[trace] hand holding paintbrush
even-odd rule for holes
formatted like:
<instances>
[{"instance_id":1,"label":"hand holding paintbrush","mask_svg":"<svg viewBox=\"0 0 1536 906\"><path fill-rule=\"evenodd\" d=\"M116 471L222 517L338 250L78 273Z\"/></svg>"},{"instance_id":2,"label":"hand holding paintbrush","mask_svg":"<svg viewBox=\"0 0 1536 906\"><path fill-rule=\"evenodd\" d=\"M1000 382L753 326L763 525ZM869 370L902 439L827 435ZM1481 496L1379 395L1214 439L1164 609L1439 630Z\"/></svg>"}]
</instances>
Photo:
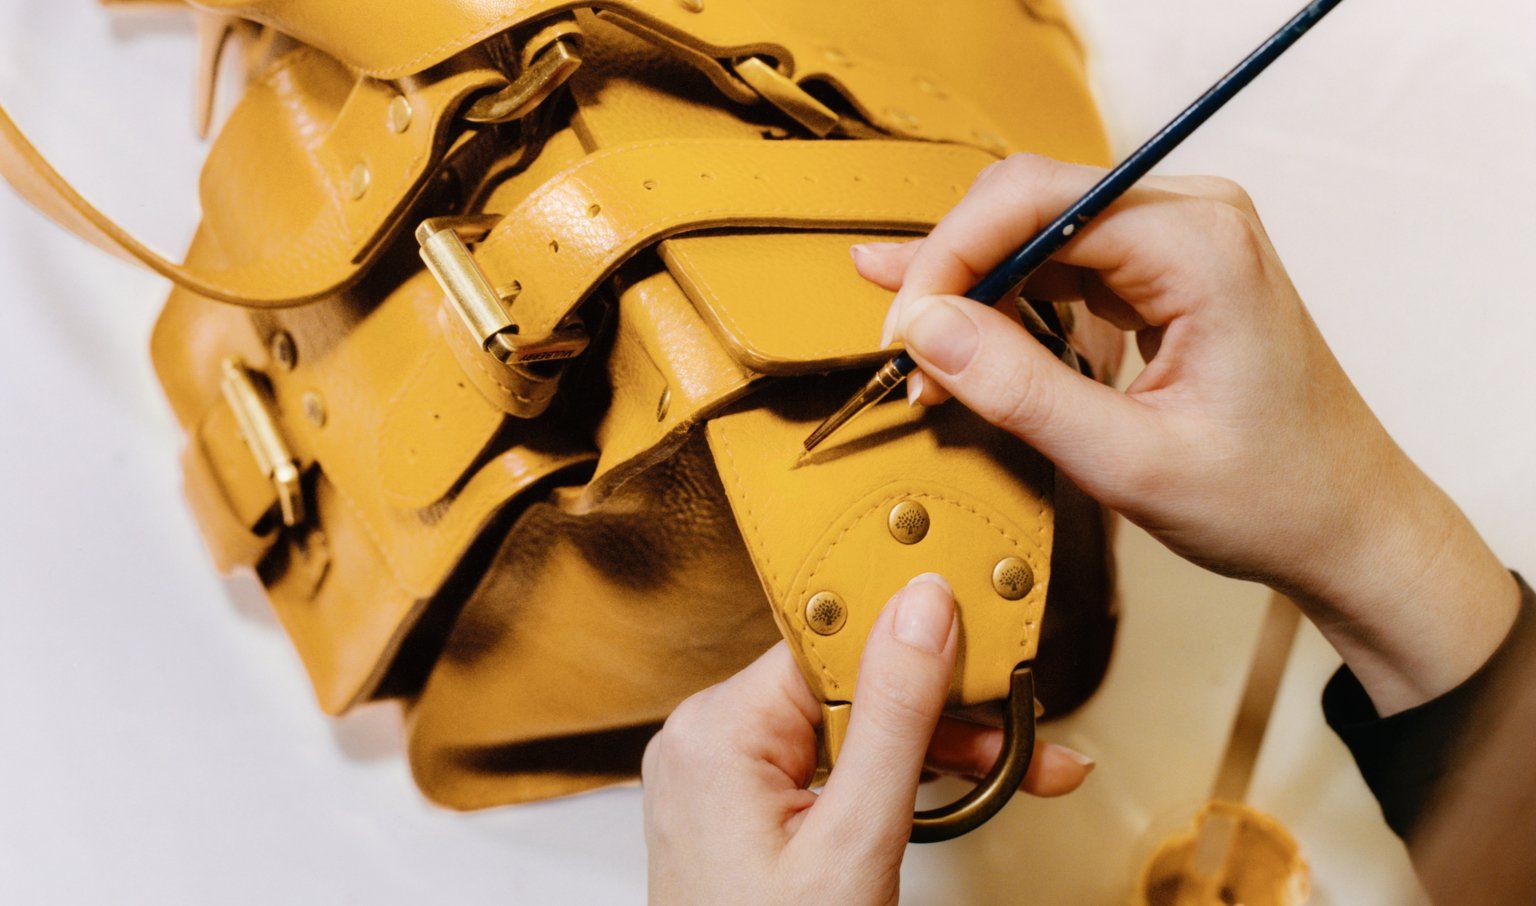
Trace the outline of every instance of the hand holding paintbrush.
<instances>
[{"instance_id":1,"label":"hand holding paintbrush","mask_svg":"<svg viewBox=\"0 0 1536 906\"><path fill-rule=\"evenodd\" d=\"M1291 47L1342 0L1314 0L1222 79L1043 229L973 286L966 297L987 305L996 304L1018 290L1042 265L1072 240L1076 233L1111 205ZM880 369L870 381L812 432L804 442L800 462L840 428L886 396L917 369L917 362L903 351ZM1027 320L1030 313L1020 309Z\"/></svg>"}]
</instances>

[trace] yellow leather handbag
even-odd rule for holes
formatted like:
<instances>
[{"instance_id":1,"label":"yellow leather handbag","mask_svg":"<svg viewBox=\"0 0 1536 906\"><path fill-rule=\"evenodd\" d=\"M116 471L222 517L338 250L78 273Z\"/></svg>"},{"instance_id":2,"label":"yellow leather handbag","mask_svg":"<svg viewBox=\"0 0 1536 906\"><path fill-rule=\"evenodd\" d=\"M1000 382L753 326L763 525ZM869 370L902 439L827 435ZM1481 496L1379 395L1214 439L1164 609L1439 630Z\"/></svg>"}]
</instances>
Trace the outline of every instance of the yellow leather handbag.
<instances>
[{"instance_id":1,"label":"yellow leather handbag","mask_svg":"<svg viewBox=\"0 0 1536 906\"><path fill-rule=\"evenodd\" d=\"M918 839L940 839L969 829L1000 807L1028 766L1036 693L1050 714L1068 710L1090 695L1106 667L1114 627L1103 515L1036 453L957 406L880 405L802 468L790 468L803 436L884 358L877 337L890 295L857 278L847 258L851 243L924 233L958 200L982 167L1015 149L1103 164L1107 148L1084 81L1080 50L1055 0L984 0L940 7L917 0L503 0L199 0L207 70L230 39L243 42L250 79L212 146L200 181L204 220L180 265L144 246L77 195L0 112L0 170L34 205L93 243L150 267L176 284L152 337L152 359L185 436L185 492L219 569L254 571L293 641L325 712L392 698L408 709L411 768L428 797L457 809L559 796L634 777L645 741L681 698L736 671L782 636L824 705L827 751L834 753L855 694L862 641L884 601L916 573L940 571L956 589L963 641L949 702L956 713L1007 722L1012 744L989 780L959 804L918 820ZM1078 306L1061 306L1062 328L1097 377L1109 379L1121 337Z\"/></svg>"}]
</instances>

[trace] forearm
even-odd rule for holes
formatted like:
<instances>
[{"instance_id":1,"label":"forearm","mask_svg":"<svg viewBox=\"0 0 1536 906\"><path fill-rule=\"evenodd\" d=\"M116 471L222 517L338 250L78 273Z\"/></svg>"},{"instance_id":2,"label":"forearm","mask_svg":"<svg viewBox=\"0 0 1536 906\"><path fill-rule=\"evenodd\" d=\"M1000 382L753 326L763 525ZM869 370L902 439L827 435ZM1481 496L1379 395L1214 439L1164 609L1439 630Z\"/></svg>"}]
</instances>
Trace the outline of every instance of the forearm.
<instances>
[{"instance_id":1,"label":"forearm","mask_svg":"<svg viewBox=\"0 0 1536 906\"><path fill-rule=\"evenodd\" d=\"M1320 558L1325 568L1292 592L1364 687L1379 714L1391 715L1428 701L1460 685L1484 665L1508 633L1519 607L1521 590L1457 505L1402 455L1395 466L1372 485L1371 498L1356 505L1351 524L1325 543L1331 554Z\"/></svg>"}]
</instances>

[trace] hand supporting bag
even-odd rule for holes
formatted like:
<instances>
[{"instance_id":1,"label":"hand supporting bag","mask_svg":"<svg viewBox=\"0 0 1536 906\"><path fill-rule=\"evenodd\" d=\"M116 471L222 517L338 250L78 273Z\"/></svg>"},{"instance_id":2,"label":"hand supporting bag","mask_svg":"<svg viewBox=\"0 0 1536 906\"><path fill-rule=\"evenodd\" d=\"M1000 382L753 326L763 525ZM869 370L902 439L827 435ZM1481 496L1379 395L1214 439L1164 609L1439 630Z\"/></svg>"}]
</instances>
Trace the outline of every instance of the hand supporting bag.
<instances>
[{"instance_id":1,"label":"hand supporting bag","mask_svg":"<svg viewBox=\"0 0 1536 906\"><path fill-rule=\"evenodd\" d=\"M464 809L562 795L635 776L648 734L684 696L735 671L783 636L826 708L830 750L855 693L862 640L884 600L917 572L940 571L956 586L963 643L950 706L985 720L1014 689L1017 667L1032 664L1048 712L1078 705L1102 677L1113 629L1103 516L1032 451L954 405L924 411L884 404L808 468L789 470L800 439L882 357L877 334L890 296L858 279L847 262L848 245L926 232L986 164L1013 149L1102 163L1106 153L1072 37L1052 4L989 2L935 16L925 3L710 2L309 4L303 17L273 2L199 4L256 23L271 52L218 136L202 176L204 220L182 266L152 254L73 193L5 119L3 169L35 203L101 245L144 262L177 283L152 339L154 363L184 431L187 497L221 570L251 569L259 577L330 714L376 699L399 699L409 711L411 767L433 799ZM1070 337L1103 378L1119 355L1119 336L1076 306L1064 312Z\"/></svg>"}]
</instances>

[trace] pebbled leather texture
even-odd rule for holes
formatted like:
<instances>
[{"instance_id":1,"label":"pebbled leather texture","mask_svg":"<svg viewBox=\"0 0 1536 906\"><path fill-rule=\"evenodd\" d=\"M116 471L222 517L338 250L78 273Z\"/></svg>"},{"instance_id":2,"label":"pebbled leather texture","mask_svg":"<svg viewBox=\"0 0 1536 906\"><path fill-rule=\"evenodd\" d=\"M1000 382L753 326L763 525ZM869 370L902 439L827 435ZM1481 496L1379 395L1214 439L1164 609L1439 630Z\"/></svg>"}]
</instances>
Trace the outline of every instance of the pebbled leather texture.
<instances>
[{"instance_id":1,"label":"pebbled leather texture","mask_svg":"<svg viewBox=\"0 0 1536 906\"><path fill-rule=\"evenodd\" d=\"M939 16L918 0L747 0L571 2L202 0L262 36L263 59L212 149L200 183L205 217L182 265L153 253L77 195L0 112L0 171L45 213L104 248L137 260L176 283L152 337L151 356L186 440L185 491L218 569L254 571L293 642L327 713L390 697L408 708L411 770L431 799L462 809L562 795L634 777L649 733L684 696L737 670L783 636L818 695L828 703L855 699L861 643L884 600L917 572L941 571L957 589L963 649L949 701L954 710L985 716L1019 662L1034 659L1047 712L1069 709L1091 694L1106 666L1114 627L1103 515L1035 453L954 404L926 411L886 402L801 468L790 468L801 439L884 355L877 337L891 294L856 277L847 258L850 244L921 235L961 196L980 168L1013 149L1102 164L1108 155L1071 32L1054 1L982 0ZM580 324L592 341L580 358L541 370L509 371L468 331L418 257L410 233L423 218L488 211L503 218L471 251L523 339ZM523 41L551 24L580 47L581 69L525 121L497 126L464 122L465 105L518 79ZM227 359L241 362L302 480L306 519L285 526L276 486L257 466L219 381ZM1102 379L1119 359L1120 333L1074 305L1069 336ZM886 522L892 504L920 502L932 524L918 544L899 544ZM1006 556L1025 560L1035 581L1021 600L1006 600L992 585L992 568ZM807 626L806 600L827 590L847 604L847 621L829 636ZM530 393L554 393L549 408L526 405Z\"/></svg>"}]
</instances>

